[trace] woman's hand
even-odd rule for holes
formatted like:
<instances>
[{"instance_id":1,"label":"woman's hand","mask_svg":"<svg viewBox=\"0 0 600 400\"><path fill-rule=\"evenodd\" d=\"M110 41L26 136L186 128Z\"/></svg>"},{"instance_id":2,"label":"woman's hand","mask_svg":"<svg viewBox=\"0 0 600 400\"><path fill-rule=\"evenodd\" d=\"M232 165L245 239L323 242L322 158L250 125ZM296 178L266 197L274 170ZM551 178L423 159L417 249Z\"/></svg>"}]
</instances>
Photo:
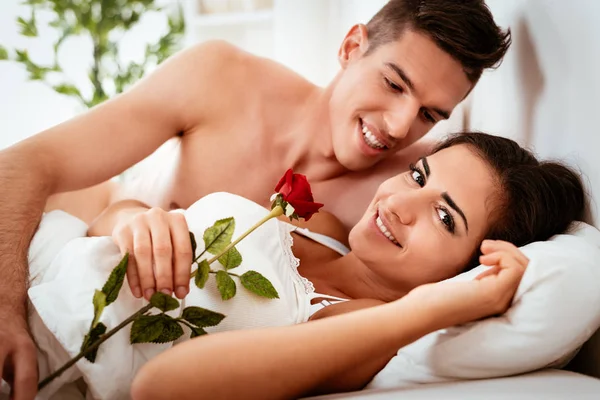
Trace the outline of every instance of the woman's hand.
<instances>
[{"instance_id":1,"label":"woman's hand","mask_svg":"<svg viewBox=\"0 0 600 400\"><path fill-rule=\"evenodd\" d=\"M409 293L402 301L406 300L413 301L425 312L431 315L431 323L438 329L444 328L473 321L482 318L506 312L518 287L529 261L517 247L510 243L502 241L485 240L480 247L483 254L479 259L482 264L491 266L490 269L477 276L474 280L457 282L441 282L419 286Z\"/></svg>"},{"instance_id":2,"label":"woman's hand","mask_svg":"<svg viewBox=\"0 0 600 400\"><path fill-rule=\"evenodd\" d=\"M121 218L117 219L112 232L112 238L119 247L122 254L129 252L130 256L127 271L128 282L134 296L139 297L143 296L148 300L158 290L170 296L174 292L179 299L184 298L189 291L189 287L192 259L192 251L188 228L185 218L182 213L168 212L159 208L152 208L148 210L131 214L121 213Z\"/></svg>"}]
</instances>

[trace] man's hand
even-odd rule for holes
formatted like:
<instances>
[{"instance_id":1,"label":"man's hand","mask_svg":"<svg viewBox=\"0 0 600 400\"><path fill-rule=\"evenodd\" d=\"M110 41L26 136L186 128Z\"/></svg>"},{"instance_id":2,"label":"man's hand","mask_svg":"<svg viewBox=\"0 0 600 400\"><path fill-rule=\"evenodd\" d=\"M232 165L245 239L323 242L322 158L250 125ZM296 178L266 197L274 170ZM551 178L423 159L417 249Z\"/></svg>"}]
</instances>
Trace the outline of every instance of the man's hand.
<instances>
[{"instance_id":1,"label":"man's hand","mask_svg":"<svg viewBox=\"0 0 600 400\"><path fill-rule=\"evenodd\" d=\"M0 309L0 376L11 385L11 399L18 400L33 400L37 392L38 371L37 366L37 355L36 348L27 328L27 324L23 316L16 312L13 313L9 312L10 308L4 307Z\"/></svg>"}]
</instances>

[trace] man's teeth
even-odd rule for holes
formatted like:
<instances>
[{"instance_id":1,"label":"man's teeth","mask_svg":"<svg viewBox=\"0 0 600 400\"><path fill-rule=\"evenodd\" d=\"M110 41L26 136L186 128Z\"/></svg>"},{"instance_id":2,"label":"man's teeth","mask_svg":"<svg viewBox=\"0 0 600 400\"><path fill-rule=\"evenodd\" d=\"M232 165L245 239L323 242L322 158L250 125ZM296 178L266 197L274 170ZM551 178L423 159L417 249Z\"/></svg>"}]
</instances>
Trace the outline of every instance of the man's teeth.
<instances>
[{"instance_id":1,"label":"man's teeth","mask_svg":"<svg viewBox=\"0 0 600 400\"><path fill-rule=\"evenodd\" d=\"M386 227L380 217L378 216L376 219L376 223L381 232L392 242L397 245L399 245L398 241L393 236Z\"/></svg>"},{"instance_id":2,"label":"man's teeth","mask_svg":"<svg viewBox=\"0 0 600 400\"><path fill-rule=\"evenodd\" d=\"M377 139L369 130L365 125L362 125L362 127L363 137L366 143L371 147L375 149L381 150L382 149L386 149L386 146Z\"/></svg>"}]
</instances>

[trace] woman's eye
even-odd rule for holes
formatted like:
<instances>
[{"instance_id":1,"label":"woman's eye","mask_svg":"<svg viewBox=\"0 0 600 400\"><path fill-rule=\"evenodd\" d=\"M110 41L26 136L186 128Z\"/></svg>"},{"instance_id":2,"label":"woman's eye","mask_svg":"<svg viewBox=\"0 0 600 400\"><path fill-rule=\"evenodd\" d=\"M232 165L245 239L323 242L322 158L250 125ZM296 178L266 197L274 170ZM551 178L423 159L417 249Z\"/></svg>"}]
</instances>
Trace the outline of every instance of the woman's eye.
<instances>
[{"instance_id":1,"label":"woman's eye","mask_svg":"<svg viewBox=\"0 0 600 400\"><path fill-rule=\"evenodd\" d=\"M454 233L455 231L455 227L454 220L452 216L448 211L443 208L439 208L438 211L438 215L440 219L440 220L444 226L450 233Z\"/></svg>"},{"instance_id":2,"label":"woman's eye","mask_svg":"<svg viewBox=\"0 0 600 400\"><path fill-rule=\"evenodd\" d=\"M388 87L394 91L399 92L403 92L402 88L394 83L394 82L387 78L384 78L386 83Z\"/></svg>"},{"instance_id":3,"label":"woman's eye","mask_svg":"<svg viewBox=\"0 0 600 400\"><path fill-rule=\"evenodd\" d=\"M435 118L433 117L431 113L427 111L423 111L423 115L426 120L431 123L434 124L437 122Z\"/></svg>"},{"instance_id":4,"label":"woman's eye","mask_svg":"<svg viewBox=\"0 0 600 400\"><path fill-rule=\"evenodd\" d=\"M426 182L423 174L420 169L413 164L410 165L411 175L412 179L421 187L424 187Z\"/></svg>"}]
</instances>

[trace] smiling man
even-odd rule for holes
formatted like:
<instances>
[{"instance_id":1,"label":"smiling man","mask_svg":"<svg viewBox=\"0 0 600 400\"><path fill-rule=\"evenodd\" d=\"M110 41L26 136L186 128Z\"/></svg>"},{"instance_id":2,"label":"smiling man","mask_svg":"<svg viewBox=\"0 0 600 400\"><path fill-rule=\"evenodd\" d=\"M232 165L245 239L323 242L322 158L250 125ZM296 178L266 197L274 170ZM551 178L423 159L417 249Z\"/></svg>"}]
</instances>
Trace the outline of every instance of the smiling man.
<instances>
[{"instance_id":1,"label":"smiling man","mask_svg":"<svg viewBox=\"0 0 600 400\"><path fill-rule=\"evenodd\" d=\"M448 118L454 108L472 89L484 69L498 65L510 43L510 35L499 28L482 0L392 0L366 25L354 25L339 48L340 72L326 88L317 87L276 62L251 55L222 42L209 42L190 48L171 58L134 88L74 119L36 135L0 153L0 184L4 191L0 211L0 367L3 377L12 382L16 400L32 399L35 392L36 374L35 348L26 330L25 307L27 280L27 248L43 209L62 208L89 222L117 197L134 197L150 205L165 208L185 208L207 193L218 191L234 192L262 204L268 199L277 180L288 167L308 176L317 199L348 227L358 220L378 184L427 151L427 145L415 143L440 120ZM143 159L170 139L173 147L160 167L147 169L135 185L118 191L114 183L102 183Z\"/></svg>"}]
</instances>

